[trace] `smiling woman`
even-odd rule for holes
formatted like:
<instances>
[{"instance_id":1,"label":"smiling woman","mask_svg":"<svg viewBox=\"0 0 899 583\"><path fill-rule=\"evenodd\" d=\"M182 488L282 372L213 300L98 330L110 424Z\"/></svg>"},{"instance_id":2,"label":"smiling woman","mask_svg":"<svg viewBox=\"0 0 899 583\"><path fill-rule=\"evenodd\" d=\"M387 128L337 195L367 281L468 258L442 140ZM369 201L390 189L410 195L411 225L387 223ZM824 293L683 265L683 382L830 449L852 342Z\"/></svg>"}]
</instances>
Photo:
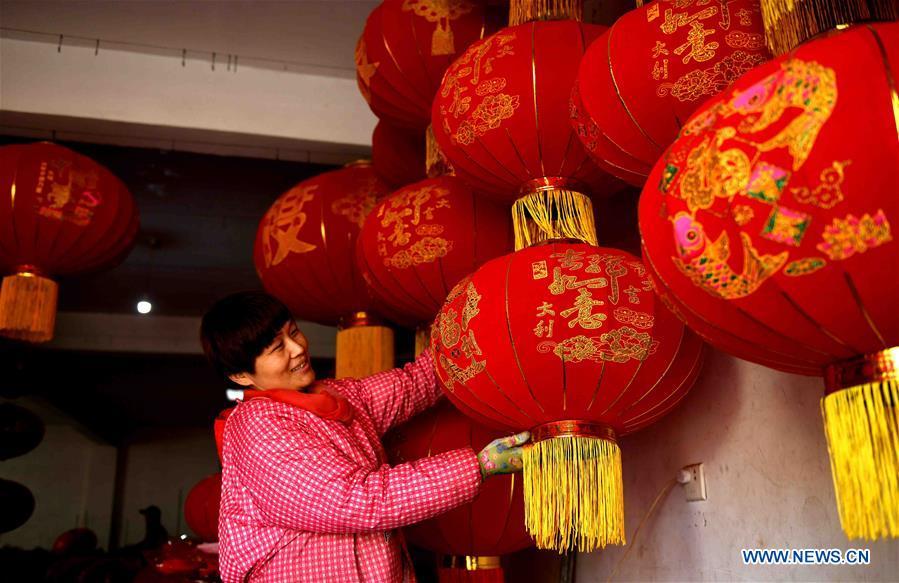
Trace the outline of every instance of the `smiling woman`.
<instances>
[{"instance_id":1,"label":"smiling woman","mask_svg":"<svg viewBox=\"0 0 899 583\"><path fill-rule=\"evenodd\" d=\"M315 372L311 369L308 353L308 340L293 320L284 324L273 341L255 358L253 371L228 375L232 381L242 386L255 388L260 390L277 389L291 389L303 391L311 386L315 379Z\"/></svg>"}]
</instances>

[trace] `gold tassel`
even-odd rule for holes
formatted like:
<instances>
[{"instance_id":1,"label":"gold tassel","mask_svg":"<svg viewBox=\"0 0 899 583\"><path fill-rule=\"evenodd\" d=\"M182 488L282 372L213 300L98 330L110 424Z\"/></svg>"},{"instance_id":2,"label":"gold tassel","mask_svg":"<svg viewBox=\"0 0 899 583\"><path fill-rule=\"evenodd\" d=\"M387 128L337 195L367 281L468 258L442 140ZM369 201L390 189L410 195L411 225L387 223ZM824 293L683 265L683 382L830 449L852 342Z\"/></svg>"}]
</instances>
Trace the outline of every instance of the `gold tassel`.
<instances>
[{"instance_id":1,"label":"gold tassel","mask_svg":"<svg viewBox=\"0 0 899 583\"><path fill-rule=\"evenodd\" d=\"M454 38L448 16L444 27L439 19L436 28L432 35L431 56L451 55L455 53L454 42Z\"/></svg>"},{"instance_id":2,"label":"gold tassel","mask_svg":"<svg viewBox=\"0 0 899 583\"><path fill-rule=\"evenodd\" d=\"M761 8L767 44L773 55L778 56L788 52L802 43L821 33L846 25L866 21L889 21L899 19L899 4L894 0L761 0Z\"/></svg>"},{"instance_id":3,"label":"gold tassel","mask_svg":"<svg viewBox=\"0 0 899 583\"><path fill-rule=\"evenodd\" d=\"M604 438L565 435L538 441L524 449L523 472L526 528L534 536L538 548L559 550L560 554L576 548L582 552L589 552L608 545L625 543L625 532L620 449L615 442Z\"/></svg>"},{"instance_id":4,"label":"gold tassel","mask_svg":"<svg viewBox=\"0 0 899 583\"><path fill-rule=\"evenodd\" d=\"M430 347L431 325L423 325L416 328L415 337L415 344L414 353L417 358L422 352Z\"/></svg>"},{"instance_id":5,"label":"gold tassel","mask_svg":"<svg viewBox=\"0 0 899 583\"><path fill-rule=\"evenodd\" d=\"M899 380L894 379L867 383L833 392L822 399L821 404L841 525L848 538L872 540L886 537L899 538Z\"/></svg>"},{"instance_id":6,"label":"gold tassel","mask_svg":"<svg viewBox=\"0 0 899 583\"><path fill-rule=\"evenodd\" d=\"M394 334L391 328L378 324L364 312L360 312L339 327L336 340L336 378L361 378L394 368Z\"/></svg>"},{"instance_id":7,"label":"gold tassel","mask_svg":"<svg viewBox=\"0 0 899 583\"><path fill-rule=\"evenodd\" d=\"M426 173L429 178L433 178L446 175L456 175L452 166L441 151L434 135L433 127L429 124L426 131Z\"/></svg>"},{"instance_id":8,"label":"gold tassel","mask_svg":"<svg viewBox=\"0 0 899 583\"><path fill-rule=\"evenodd\" d=\"M544 20L562 20L567 19L581 21L583 16L583 0L510 0L509 15L509 26L514 26L528 22Z\"/></svg>"},{"instance_id":9,"label":"gold tassel","mask_svg":"<svg viewBox=\"0 0 899 583\"><path fill-rule=\"evenodd\" d=\"M30 272L21 272L3 278L0 294L0 335L10 338L34 343L50 341L53 337L58 293L58 285L53 281Z\"/></svg>"},{"instance_id":10,"label":"gold tassel","mask_svg":"<svg viewBox=\"0 0 899 583\"><path fill-rule=\"evenodd\" d=\"M579 192L562 188L549 187L537 190L518 199L514 204L512 209L516 251L551 239L576 239L592 245L598 244L592 204L588 196Z\"/></svg>"}]
</instances>

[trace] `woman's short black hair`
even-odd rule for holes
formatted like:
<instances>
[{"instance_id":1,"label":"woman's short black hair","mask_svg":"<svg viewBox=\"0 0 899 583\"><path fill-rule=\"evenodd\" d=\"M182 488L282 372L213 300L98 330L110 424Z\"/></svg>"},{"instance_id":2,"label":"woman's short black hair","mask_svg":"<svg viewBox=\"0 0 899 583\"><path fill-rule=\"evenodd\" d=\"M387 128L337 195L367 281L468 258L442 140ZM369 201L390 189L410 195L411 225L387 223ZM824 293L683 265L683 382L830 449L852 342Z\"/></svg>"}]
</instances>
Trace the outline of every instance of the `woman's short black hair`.
<instances>
[{"instance_id":1,"label":"woman's short black hair","mask_svg":"<svg viewBox=\"0 0 899 583\"><path fill-rule=\"evenodd\" d=\"M285 324L293 318L288 308L281 302L272 296L262 291L244 291L227 296L217 301L203 316L200 332L201 341L204 352L211 365L226 378L230 375L240 373L255 373L255 360L274 340Z\"/></svg>"}]
</instances>

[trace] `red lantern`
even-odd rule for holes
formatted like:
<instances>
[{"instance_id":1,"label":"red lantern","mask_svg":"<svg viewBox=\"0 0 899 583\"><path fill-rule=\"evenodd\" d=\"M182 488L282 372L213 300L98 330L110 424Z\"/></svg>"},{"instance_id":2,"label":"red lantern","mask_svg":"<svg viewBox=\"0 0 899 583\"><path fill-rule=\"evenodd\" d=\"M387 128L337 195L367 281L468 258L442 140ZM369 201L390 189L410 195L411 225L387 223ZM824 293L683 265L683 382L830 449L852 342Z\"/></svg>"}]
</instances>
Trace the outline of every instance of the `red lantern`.
<instances>
[{"instance_id":1,"label":"red lantern","mask_svg":"<svg viewBox=\"0 0 899 583\"><path fill-rule=\"evenodd\" d=\"M378 198L390 192L368 163L359 163L304 180L281 196L263 217L257 232L254 257L257 272L266 290L285 303L296 317L326 325L338 325L337 376L365 376L392 366L392 333L388 328L373 325L372 302L362 277L355 265L356 240L366 217ZM358 350L371 351L365 358L358 354Z\"/></svg>"},{"instance_id":2,"label":"red lantern","mask_svg":"<svg viewBox=\"0 0 899 583\"><path fill-rule=\"evenodd\" d=\"M0 294L0 334L11 338L33 342L43 342L52 339L58 286L50 277L72 275L109 267L123 259L134 243L138 228L137 209L124 184L99 164L66 148L48 143L0 147L0 192L6 193L0 200L0 222L5 226L0 231L0 267L6 274Z\"/></svg>"},{"instance_id":3,"label":"red lantern","mask_svg":"<svg viewBox=\"0 0 899 583\"><path fill-rule=\"evenodd\" d=\"M214 542L218 540L218 531L219 509L221 497L221 484L222 476L220 472L204 478L192 487L184 503L184 514L187 525L203 542Z\"/></svg>"},{"instance_id":4,"label":"red lantern","mask_svg":"<svg viewBox=\"0 0 899 583\"><path fill-rule=\"evenodd\" d=\"M604 27L565 20L527 23L506 28L470 47L448 69L433 104L432 121L435 136L440 148L459 176L482 191L507 202L518 201L512 215L516 223L516 249L546 238L571 237L596 243L587 188L597 195L614 183L592 163L568 123L570 89L586 46L604 31ZM534 228L523 226L529 219Z\"/></svg>"},{"instance_id":5,"label":"red lantern","mask_svg":"<svg viewBox=\"0 0 899 583\"><path fill-rule=\"evenodd\" d=\"M639 212L645 259L661 289L679 315L712 344L739 357L789 372L820 374L828 368L828 395L824 407L843 526L851 537L899 536L899 449L894 442L898 429L899 313L896 308L899 249L892 228L899 223L899 151L895 79L899 77L899 24L873 24L851 28L804 44L743 76L732 88L706 104L685 125L680 136L655 167L642 194Z\"/></svg>"},{"instance_id":6,"label":"red lantern","mask_svg":"<svg viewBox=\"0 0 899 583\"><path fill-rule=\"evenodd\" d=\"M472 42L482 37L485 29L484 8L482 3L468 0L385 0L370 13L356 49L357 80L361 91L374 113L380 118L396 125L424 130L430 122L430 105L446 67Z\"/></svg>"},{"instance_id":7,"label":"red lantern","mask_svg":"<svg viewBox=\"0 0 899 583\"><path fill-rule=\"evenodd\" d=\"M383 182L396 188L424 179L426 175L425 168L425 139L424 132L395 127L384 121L379 121L376 126L372 136L372 163L375 171Z\"/></svg>"},{"instance_id":8,"label":"red lantern","mask_svg":"<svg viewBox=\"0 0 899 583\"><path fill-rule=\"evenodd\" d=\"M358 262L380 304L384 305L390 318L411 327L430 323L452 286L487 260L511 250L511 236L508 217L508 209L477 197L465 183L453 176L442 176L421 181L401 189L379 202L364 224L359 242Z\"/></svg>"},{"instance_id":9,"label":"red lantern","mask_svg":"<svg viewBox=\"0 0 899 583\"><path fill-rule=\"evenodd\" d=\"M521 478L513 475L499 475L485 481L477 498L471 503L454 509L433 519L405 528L404 532L411 543L434 552L453 557L462 565L461 571L466 571L464 564L470 568L469 577L456 577L463 581L502 581L502 571L499 564L499 556L532 546L532 541L525 528ZM455 449L469 447L478 451L495 439L506 435L482 427L457 411L450 403L444 401L433 408L392 431L385 439L385 447L392 463L404 463ZM460 569L444 568L453 572L440 577L442 582L454 574L459 574Z\"/></svg>"},{"instance_id":10,"label":"red lantern","mask_svg":"<svg viewBox=\"0 0 899 583\"><path fill-rule=\"evenodd\" d=\"M620 455L614 440L654 422L677 404L688 391L700 368L702 343L656 300L642 262L625 252L583 244L558 242L529 248L490 261L454 288L436 319L431 334L438 375L453 403L510 431L531 429L533 445L526 450L524 474L528 530L536 536L538 547L568 549L575 544L583 551L624 540L623 503L621 496ZM558 508L571 508L571 516L557 513Z\"/></svg>"},{"instance_id":11,"label":"red lantern","mask_svg":"<svg viewBox=\"0 0 899 583\"><path fill-rule=\"evenodd\" d=\"M716 4L695 0L660 0L624 14L597 40L592 43L581 61L575 88L572 93L572 121L585 147L604 170L637 186L642 186L653 164L676 136L684 120L707 99L725 89L743 73L768 59L758 0L737 0Z\"/></svg>"}]
</instances>

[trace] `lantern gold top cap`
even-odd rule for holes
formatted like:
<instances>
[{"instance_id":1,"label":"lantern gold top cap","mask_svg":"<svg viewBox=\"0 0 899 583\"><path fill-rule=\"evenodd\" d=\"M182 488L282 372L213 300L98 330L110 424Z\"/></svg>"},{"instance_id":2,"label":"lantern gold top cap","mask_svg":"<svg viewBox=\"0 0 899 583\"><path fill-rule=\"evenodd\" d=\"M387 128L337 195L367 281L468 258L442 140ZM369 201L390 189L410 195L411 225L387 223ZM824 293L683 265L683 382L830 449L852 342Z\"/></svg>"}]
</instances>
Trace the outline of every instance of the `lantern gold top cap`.
<instances>
[{"instance_id":1,"label":"lantern gold top cap","mask_svg":"<svg viewBox=\"0 0 899 583\"><path fill-rule=\"evenodd\" d=\"M869 383L882 382L886 381L899 382L899 345L884 350L829 365L825 370L825 385L827 394L851 387Z\"/></svg>"}]
</instances>

